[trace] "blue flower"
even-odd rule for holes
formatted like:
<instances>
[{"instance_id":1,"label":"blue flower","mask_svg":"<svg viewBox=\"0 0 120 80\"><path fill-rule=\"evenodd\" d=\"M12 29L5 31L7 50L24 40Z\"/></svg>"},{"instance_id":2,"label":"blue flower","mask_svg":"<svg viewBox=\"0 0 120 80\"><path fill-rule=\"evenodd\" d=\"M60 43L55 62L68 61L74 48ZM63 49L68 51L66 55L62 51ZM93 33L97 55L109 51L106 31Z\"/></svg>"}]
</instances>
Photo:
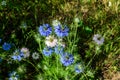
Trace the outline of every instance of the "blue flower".
<instances>
[{"instance_id":1,"label":"blue flower","mask_svg":"<svg viewBox=\"0 0 120 80\"><path fill-rule=\"evenodd\" d=\"M24 54L21 52L19 51L21 50L15 50L15 52L13 54L12 59L15 60L21 61L22 57L23 59Z\"/></svg>"},{"instance_id":2,"label":"blue flower","mask_svg":"<svg viewBox=\"0 0 120 80\"><path fill-rule=\"evenodd\" d=\"M19 75L14 71L10 73L9 75L9 77L10 75L9 80L18 80Z\"/></svg>"},{"instance_id":3,"label":"blue flower","mask_svg":"<svg viewBox=\"0 0 120 80\"><path fill-rule=\"evenodd\" d=\"M75 65L75 71L76 73L80 73L84 71L84 68L82 64L80 63L79 63Z\"/></svg>"},{"instance_id":4,"label":"blue flower","mask_svg":"<svg viewBox=\"0 0 120 80\"><path fill-rule=\"evenodd\" d=\"M21 59L22 59L20 55L16 55L18 56L14 55L11 57L15 60L21 61Z\"/></svg>"},{"instance_id":5,"label":"blue flower","mask_svg":"<svg viewBox=\"0 0 120 80\"><path fill-rule=\"evenodd\" d=\"M5 42L2 46L3 50L7 50L5 51L10 50L11 46L11 45L12 44L8 43Z\"/></svg>"},{"instance_id":6,"label":"blue flower","mask_svg":"<svg viewBox=\"0 0 120 80\"><path fill-rule=\"evenodd\" d=\"M48 24L44 24L40 26L39 29L39 33L43 36L49 36L52 32L52 27Z\"/></svg>"},{"instance_id":7,"label":"blue flower","mask_svg":"<svg viewBox=\"0 0 120 80\"><path fill-rule=\"evenodd\" d=\"M56 54L63 54L63 46L56 46L54 49Z\"/></svg>"},{"instance_id":8,"label":"blue flower","mask_svg":"<svg viewBox=\"0 0 120 80\"><path fill-rule=\"evenodd\" d=\"M48 47L45 47L43 50L43 54L46 56L50 56L53 52L52 48Z\"/></svg>"},{"instance_id":9,"label":"blue flower","mask_svg":"<svg viewBox=\"0 0 120 80\"><path fill-rule=\"evenodd\" d=\"M22 57L24 57L24 53L20 51L20 54L18 54Z\"/></svg>"},{"instance_id":10,"label":"blue flower","mask_svg":"<svg viewBox=\"0 0 120 80\"><path fill-rule=\"evenodd\" d=\"M61 55L60 62L61 60L61 62L64 66L68 66L72 64L74 62L74 58L72 54L64 53L66 54Z\"/></svg>"},{"instance_id":11,"label":"blue flower","mask_svg":"<svg viewBox=\"0 0 120 80\"><path fill-rule=\"evenodd\" d=\"M55 32L58 37L63 37L68 36L68 34L69 30L67 26L66 25L63 29L61 25L59 25L55 27Z\"/></svg>"}]
</instances>

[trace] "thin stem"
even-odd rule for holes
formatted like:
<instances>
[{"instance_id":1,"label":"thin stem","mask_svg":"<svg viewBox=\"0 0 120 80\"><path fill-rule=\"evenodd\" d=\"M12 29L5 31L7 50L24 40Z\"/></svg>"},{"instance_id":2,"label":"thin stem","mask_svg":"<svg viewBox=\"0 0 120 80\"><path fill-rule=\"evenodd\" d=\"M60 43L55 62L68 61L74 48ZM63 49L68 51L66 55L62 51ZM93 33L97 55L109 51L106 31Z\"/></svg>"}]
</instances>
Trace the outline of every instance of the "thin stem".
<instances>
[{"instance_id":1,"label":"thin stem","mask_svg":"<svg viewBox=\"0 0 120 80\"><path fill-rule=\"evenodd\" d=\"M58 54L57 56L57 76L58 74Z\"/></svg>"},{"instance_id":2,"label":"thin stem","mask_svg":"<svg viewBox=\"0 0 120 80\"><path fill-rule=\"evenodd\" d=\"M95 53L91 60L89 62L86 67L88 67L92 61L95 57L98 52L97 48L96 50L95 48ZM97 47L98 47L98 46L97 45Z\"/></svg>"},{"instance_id":3,"label":"thin stem","mask_svg":"<svg viewBox=\"0 0 120 80\"><path fill-rule=\"evenodd\" d=\"M76 46L74 46L76 42L77 38L76 40L77 34L77 28L78 24L75 25L75 30L73 29L75 31L74 34L73 46L72 45L71 53L73 53L74 47Z\"/></svg>"},{"instance_id":4,"label":"thin stem","mask_svg":"<svg viewBox=\"0 0 120 80\"><path fill-rule=\"evenodd\" d=\"M25 61L32 65L36 70L38 73L39 71L39 70L34 64L27 60L23 60Z\"/></svg>"},{"instance_id":5,"label":"thin stem","mask_svg":"<svg viewBox=\"0 0 120 80\"><path fill-rule=\"evenodd\" d=\"M40 45L41 41L40 39L39 45L40 53L42 53L42 52L41 43Z\"/></svg>"},{"instance_id":6,"label":"thin stem","mask_svg":"<svg viewBox=\"0 0 120 80\"><path fill-rule=\"evenodd\" d=\"M34 14L36 24L37 26L37 15L36 4L34 8L35 9L35 13Z\"/></svg>"},{"instance_id":7,"label":"thin stem","mask_svg":"<svg viewBox=\"0 0 120 80\"><path fill-rule=\"evenodd\" d=\"M86 68L88 67L96 55L97 53L94 54L94 55L87 65Z\"/></svg>"},{"instance_id":8,"label":"thin stem","mask_svg":"<svg viewBox=\"0 0 120 80\"><path fill-rule=\"evenodd\" d=\"M87 80L88 80L87 76L83 71L83 74Z\"/></svg>"}]
</instances>

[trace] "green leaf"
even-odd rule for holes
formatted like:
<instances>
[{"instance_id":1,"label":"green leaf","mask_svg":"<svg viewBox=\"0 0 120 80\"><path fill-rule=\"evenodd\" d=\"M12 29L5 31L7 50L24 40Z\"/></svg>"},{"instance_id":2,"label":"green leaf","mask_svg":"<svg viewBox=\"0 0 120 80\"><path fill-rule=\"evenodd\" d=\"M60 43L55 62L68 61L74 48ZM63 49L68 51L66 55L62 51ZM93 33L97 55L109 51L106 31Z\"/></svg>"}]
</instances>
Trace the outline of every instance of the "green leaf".
<instances>
[{"instance_id":1,"label":"green leaf","mask_svg":"<svg viewBox=\"0 0 120 80\"><path fill-rule=\"evenodd\" d=\"M94 78L94 73L90 71L87 71L87 74L85 74L92 78Z\"/></svg>"},{"instance_id":2,"label":"green leaf","mask_svg":"<svg viewBox=\"0 0 120 80\"><path fill-rule=\"evenodd\" d=\"M92 31L92 29L87 26L83 29L88 33L91 33Z\"/></svg>"}]
</instances>

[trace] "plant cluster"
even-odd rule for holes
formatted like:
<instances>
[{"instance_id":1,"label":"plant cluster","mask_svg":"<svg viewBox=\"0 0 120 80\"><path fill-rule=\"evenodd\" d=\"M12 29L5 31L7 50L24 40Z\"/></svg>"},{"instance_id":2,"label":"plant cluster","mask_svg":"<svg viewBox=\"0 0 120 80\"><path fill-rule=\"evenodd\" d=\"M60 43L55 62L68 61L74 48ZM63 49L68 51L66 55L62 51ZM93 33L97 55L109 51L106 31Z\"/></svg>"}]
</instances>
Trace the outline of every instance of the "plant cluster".
<instances>
[{"instance_id":1,"label":"plant cluster","mask_svg":"<svg viewBox=\"0 0 120 80\"><path fill-rule=\"evenodd\" d=\"M115 80L119 79L120 68L120 42L119 44L120 38L120 22L119 16L120 10L120 4L119 0L31 0L27 1L23 0L22 1L16 0L11 1L9 0L2 0L0 3L0 61L0 80L105 80L103 79Z\"/></svg>"}]
</instances>

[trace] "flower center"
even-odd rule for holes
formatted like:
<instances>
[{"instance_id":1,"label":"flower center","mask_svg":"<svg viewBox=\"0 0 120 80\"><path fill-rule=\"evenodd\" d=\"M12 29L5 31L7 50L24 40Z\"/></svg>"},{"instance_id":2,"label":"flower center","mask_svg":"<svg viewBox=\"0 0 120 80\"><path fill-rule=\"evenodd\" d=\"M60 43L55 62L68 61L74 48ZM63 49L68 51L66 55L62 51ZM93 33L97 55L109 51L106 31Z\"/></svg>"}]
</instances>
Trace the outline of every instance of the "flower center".
<instances>
[{"instance_id":1,"label":"flower center","mask_svg":"<svg viewBox=\"0 0 120 80\"><path fill-rule=\"evenodd\" d=\"M44 28L44 30L47 30L48 29L45 25Z\"/></svg>"},{"instance_id":2,"label":"flower center","mask_svg":"<svg viewBox=\"0 0 120 80\"><path fill-rule=\"evenodd\" d=\"M54 38L50 38L50 42L53 42L54 40Z\"/></svg>"},{"instance_id":3,"label":"flower center","mask_svg":"<svg viewBox=\"0 0 120 80\"><path fill-rule=\"evenodd\" d=\"M68 60L69 60L69 56L64 57Z\"/></svg>"},{"instance_id":4,"label":"flower center","mask_svg":"<svg viewBox=\"0 0 120 80\"><path fill-rule=\"evenodd\" d=\"M101 40L101 37L98 37L98 40Z\"/></svg>"}]
</instances>

